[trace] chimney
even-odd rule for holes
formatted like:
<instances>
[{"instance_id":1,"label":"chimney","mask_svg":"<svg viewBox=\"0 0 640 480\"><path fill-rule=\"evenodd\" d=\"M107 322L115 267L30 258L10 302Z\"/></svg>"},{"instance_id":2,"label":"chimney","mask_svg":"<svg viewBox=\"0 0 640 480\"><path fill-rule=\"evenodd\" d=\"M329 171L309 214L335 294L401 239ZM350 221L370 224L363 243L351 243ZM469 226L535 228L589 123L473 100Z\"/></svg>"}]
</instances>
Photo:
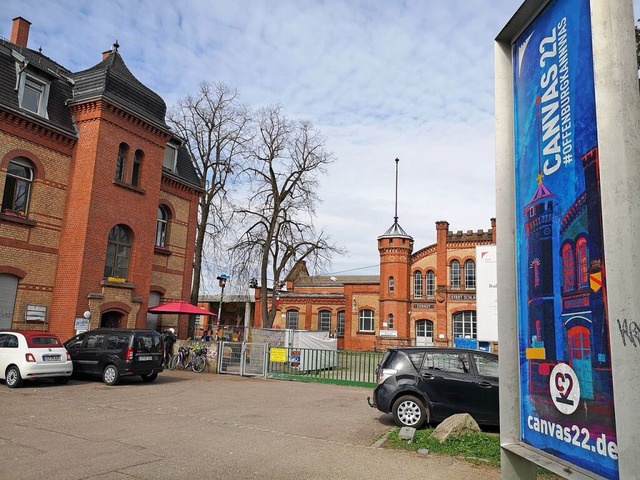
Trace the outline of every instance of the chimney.
<instances>
[{"instance_id":1,"label":"chimney","mask_svg":"<svg viewBox=\"0 0 640 480\"><path fill-rule=\"evenodd\" d=\"M10 41L15 44L21 47L27 47L30 25L32 23L21 17L17 17L13 19L11 36Z\"/></svg>"},{"instance_id":2,"label":"chimney","mask_svg":"<svg viewBox=\"0 0 640 480\"><path fill-rule=\"evenodd\" d=\"M103 61L108 58L111 55L112 51L113 50L109 50L102 52L102 59Z\"/></svg>"}]
</instances>

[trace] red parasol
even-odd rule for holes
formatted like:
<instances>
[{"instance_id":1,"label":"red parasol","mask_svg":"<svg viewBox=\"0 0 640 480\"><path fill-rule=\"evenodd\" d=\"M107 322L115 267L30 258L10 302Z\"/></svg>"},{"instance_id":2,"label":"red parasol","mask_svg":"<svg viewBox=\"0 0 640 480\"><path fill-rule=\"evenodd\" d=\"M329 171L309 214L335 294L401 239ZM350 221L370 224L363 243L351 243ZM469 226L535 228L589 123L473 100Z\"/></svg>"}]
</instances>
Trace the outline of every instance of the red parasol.
<instances>
[{"instance_id":1,"label":"red parasol","mask_svg":"<svg viewBox=\"0 0 640 480\"><path fill-rule=\"evenodd\" d=\"M190 314L201 315L216 316L216 314L208 311L182 300L179 301L169 302L149 308L147 312L159 314Z\"/></svg>"}]
</instances>

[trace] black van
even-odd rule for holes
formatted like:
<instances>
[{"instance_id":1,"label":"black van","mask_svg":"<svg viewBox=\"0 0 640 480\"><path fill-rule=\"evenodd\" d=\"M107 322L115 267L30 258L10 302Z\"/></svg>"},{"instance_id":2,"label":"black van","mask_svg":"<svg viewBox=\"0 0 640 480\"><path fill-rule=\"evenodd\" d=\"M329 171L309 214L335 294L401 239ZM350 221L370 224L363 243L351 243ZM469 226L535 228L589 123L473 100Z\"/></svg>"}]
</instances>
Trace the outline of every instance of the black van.
<instances>
[{"instance_id":1,"label":"black van","mask_svg":"<svg viewBox=\"0 0 640 480\"><path fill-rule=\"evenodd\" d=\"M121 376L140 375L143 381L152 382L163 369L163 358L164 346L161 334L152 330L102 328L81 333L70 339L64 344L71 357L75 373L101 376L106 385L117 385Z\"/></svg>"}]
</instances>

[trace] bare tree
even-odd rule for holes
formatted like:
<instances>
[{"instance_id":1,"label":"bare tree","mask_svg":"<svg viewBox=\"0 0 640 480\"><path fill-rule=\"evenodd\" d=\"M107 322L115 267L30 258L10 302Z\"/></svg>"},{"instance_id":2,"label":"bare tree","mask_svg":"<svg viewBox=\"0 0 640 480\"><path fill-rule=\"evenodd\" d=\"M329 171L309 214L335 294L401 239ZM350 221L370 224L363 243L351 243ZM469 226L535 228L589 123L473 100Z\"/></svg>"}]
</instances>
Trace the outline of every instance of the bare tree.
<instances>
[{"instance_id":1,"label":"bare tree","mask_svg":"<svg viewBox=\"0 0 640 480\"><path fill-rule=\"evenodd\" d=\"M228 209L224 208L227 200L227 187L235 181L234 172L241 172L246 146L249 140L251 116L247 107L239 103L237 92L222 83L211 83L203 82L195 96L187 96L168 112L168 122L184 140L191 156L195 160L196 172L204 192L200 197L194 263L193 282L190 301L193 305L198 302L205 245L215 250L217 244L215 240L223 233L230 217Z\"/></svg>"},{"instance_id":2,"label":"bare tree","mask_svg":"<svg viewBox=\"0 0 640 480\"><path fill-rule=\"evenodd\" d=\"M318 176L323 174L327 165L332 162L332 155L325 150L325 141L309 122L294 122L287 119L279 107L267 107L258 112L256 122L258 131L255 136L248 166L244 172L248 177L252 189L246 206L237 210L243 225L242 234L231 250L246 270L250 269L254 258L259 260L260 294L263 326L271 327L276 313L276 297L275 292L281 283L283 272L293 266L297 261L308 259L318 265L327 261L332 253L341 252L337 247L329 243L329 239L323 231L317 232L313 223L317 198Z\"/></svg>"}]
</instances>

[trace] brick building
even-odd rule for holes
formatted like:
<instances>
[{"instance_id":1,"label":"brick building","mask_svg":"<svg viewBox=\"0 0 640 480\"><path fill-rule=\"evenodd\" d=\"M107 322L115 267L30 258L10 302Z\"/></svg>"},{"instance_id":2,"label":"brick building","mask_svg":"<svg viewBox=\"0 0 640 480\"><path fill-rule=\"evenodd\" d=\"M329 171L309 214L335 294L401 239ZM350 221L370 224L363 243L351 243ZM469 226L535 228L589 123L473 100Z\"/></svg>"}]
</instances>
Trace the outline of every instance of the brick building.
<instances>
[{"instance_id":1,"label":"brick building","mask_svg":"<svg viewBox=\"0 0 640 480\"><path fill-rule=\"evenodd\" d=\"M14 21L10 40L0 39L0 191L3 197L0 212L0 329L19 328L51 330L65 340L75 333L75 321L90 311L89 327L108 326L161 328L157 316L147 314L147 308L161 302L188 298L190 292L196 220L200 188L192 160L165 122L166 105L162 98L138 81L126 66L115 43L113 49L102 54L102 61L84 71L72 72L41 53L27 47L30 23L19 16ZM177 316L167 316L159 321L178 326ZM179 331L186 335L186 318L180 318Z\"/></svg>"},{"instance_id":2,"label":"brick building","mask_svg":"<svg viewBox=\"0 0 640 480\"><path fill-rule=\"evenodd\" d=\"M286 287L278 293L278 309L273 327L328 331L338 336L338 348L349 350L383 350L392 345L420 345L453 346L454 337L476 338L476 246L496 245L495 219L491 219L491 230L485 231L451 232L447 221L436 222L436 243L413 252L413 239L400 226L396 219L391 228L377 238L380 263L380 276L310 276L304 262L298 263L286 277ZM256 299L255 326L261 326L260 299Z\"/></svg>"}]
</instances>

